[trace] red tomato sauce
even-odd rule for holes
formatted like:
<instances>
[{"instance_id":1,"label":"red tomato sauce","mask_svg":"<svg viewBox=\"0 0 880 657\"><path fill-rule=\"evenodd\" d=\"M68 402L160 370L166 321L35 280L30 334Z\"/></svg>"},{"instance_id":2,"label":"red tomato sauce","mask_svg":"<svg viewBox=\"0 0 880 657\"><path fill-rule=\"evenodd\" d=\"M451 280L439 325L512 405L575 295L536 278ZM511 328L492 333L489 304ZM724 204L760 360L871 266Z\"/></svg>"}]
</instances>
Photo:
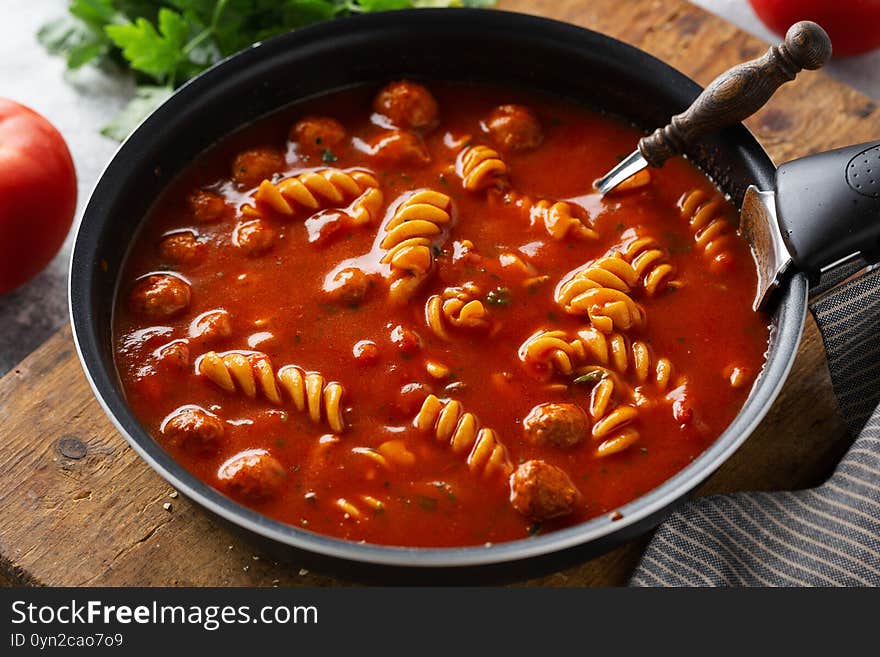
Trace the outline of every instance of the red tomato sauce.
<instances>
[{"instance_id":1,"label":"red tomato sauce","mask_svg":"<svg viewBox=\"0 0 880 657\"><path fill-rule=\"evenodd\" d=\"M680 157L651 172L647 185L600 200L591 183L633 148L641 133L621 121L562 100L514 90L431 83L437 118L386 117L373 109L376 88L347 91L297 105L231 136L202 156L170 186L147 219L125 264L115 316L115 360L130 406L146 428L190 473L258 511L301 528L354 541L407 546L459 546L509 541L575 524L612 511L664 482L703 452L738 414L763 363L768 339L768 318L750 309L757 281L750 249L730 228L721 259L704 254L679 206L693 189L717 200L715 215L736 227L736 212L705 175ZM635 395L610 405L630 404L639 413L628 425L638 438L623 450L601 457L589 405L597 377L573 384L593 363L587 358L571 372L536 370L519 357L520 346L537 331L563 331L569 336L591 325L590 317L566 313L553 294L567 273L626 247L635 232L658 240L674 269L674 284L651 296L639 283L628 294L645 315L643 325L617 332L672 363L675 373L665 389L625 371L619 378ZM283 155L276 182L309 170L359 168L374 175L383 198L377 217L359 226L346 217L347 203L328 204L318 212L300 208L288 217L253 199L257 183L238 184L231 176L237 154L252 148L273 148ZM265 354L274 371L291 364L341 385L344 431L332 431L326 421L315 423L282 392L277 404L259 390L249 399L237 381L230 392L199 371L200 356L237 350ZM433 239L430 269L405 304L389 301L389 266L379 264L384 227L408 192L433 189L451 198L451 224ZM459 401L503 446L507 466L487 474L467 466L467 456L416 427L413 421L427 395ZM560 469L576 489L576 500L560 502L563 512L527 513L511 504L510 473L532 459ZM475 291L489 326L449 328L447 341L428 327L425 306L431 296L467 282ZM587 431L574 436L575 445L537 444L522 426L534 406L550 402L574 404L589 418ZM539 219L533 222L521 196L569 202L594 237L554 239ZM462 184L460 152L480 143L494 149L508 170L487 189L469 191ZM170 272L189 287L174 297L163 296L155 313L138 287L148 273ZM344 267L359 267L370 279L362 295L339 299L326 292L325 280ZM333 131L333 146L289 141L313 133L290 128L305 116L332 117L345 129ZM527 108L540 129L523 132L522 150L514 148L519 133L492 110L507 103ZM241 247L236 225L257 217L274 235L253 252ZM227 461L251 449L273 457L252 470L255 481L239 479ZM182 257L159 245L166 233L187 230L196 245ZM172 418L177 409L193 405L210 415L211 432ZM219 194L226 205L218 214L206 209L188 199L199 189ZM196 318L221 309L220 328L197 337ZM405 144L377 154L371 146L390 138ZM390 442L386 466L368 451ZM518 270L510 253L527 263L528 273Z\"/></svg>"}]
</instances>

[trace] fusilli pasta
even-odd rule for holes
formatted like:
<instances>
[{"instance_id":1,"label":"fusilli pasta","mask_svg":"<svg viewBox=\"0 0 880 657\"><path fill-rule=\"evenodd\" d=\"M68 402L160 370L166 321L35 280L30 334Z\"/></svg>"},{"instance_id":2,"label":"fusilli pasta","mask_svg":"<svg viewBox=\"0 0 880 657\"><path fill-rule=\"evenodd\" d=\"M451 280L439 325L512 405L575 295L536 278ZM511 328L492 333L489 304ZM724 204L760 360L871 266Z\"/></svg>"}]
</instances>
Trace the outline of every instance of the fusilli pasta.
<instances>
[{"instance_id":1,"label":"fusilli pasta","mask_svg":"<svg viewBox=\"0 0 880 657\"><path fill-rule=\"evenodd\" d=\"M390 294L393 301L404 302L411 296L430 271L433 259L432 247L451 220L451 198L445 194L431 190L419 190L400 204L384 229L385 234L379 246L387 252L380 261L391 266Z\"/></svg>"},{"instance_id":2,"label":"fusilli pasta","mask_svg":"<svg viewBox=\"0 0 880 657\"><path fill-rule=\"evenodd\" d=\"M624 330L643 327L645 322L645 312L629 295L630 289L638 283L638 275L635 269L619 255L604 257L571 273L560 283L555 292L555 300L566 313L576 315L587 315L592 325L604 332L608 333L615 329Z\"/></svg>"},{"instance_id":3,"label":"fusilli pasta","mask_svg":"<svg viewBox=\"0 0 880 657\"><path fill-rule=\"evenodd\" d=\"M545 199L535 199L511 189L503 195L502 199L505 204L511 204L528 213L531 226L541 224L552 238L556 240L561 240L571 237L578 239L593 240L598 239L598 233L587 224L588 218L585 211L577 205L567 201L556 201Z\"/></svg>"},{"instance_id":4,"label":"fusilli pasta","mask_svg":"<svg viewBox=\"0 0 880 657\"><path fill-rule=\"evenodd\" d=\"M639 439L639 432L631 425L638 418L638 409L631 403L619 403L620 399L625 398L630 401L633 395L632 389L620 380L614 372L602 367L592 367L589 373L598 378L590 394L589 413L594 423L591 432L593 439L600 441L596 449L597 456L602 457L623 451Z\"/></svg>"},{"instance_id":5,"label":"fusilli pasta","mask_svg":"<svg viewBox=\"0 0 880 657\"><path fill-rule=\"evenodd\" d=\"M350 202L347 212L353 224L358 225L372 223L379 215L383 201L383 195L376 178L372 173L362 170L347 170L328 168L323 170L309 171L283 179L276 183L265 179L259 186L253 197L258 207L248 204L242 208L245 214L259 214L259 204L263 204L283 215L291 216L297 213L301 208L312 212L329 207L339 207Z\"/></svg>"},{"instance_id":6,"label":"fusilli pasta","mask_svg":"<svg viewBox=\"0 0 880 657\"><path fill-rule=\"evenodd\" d=\"M275 372L267 356L263 352L232 351L221 353L210 351L198 358L195 365L196 373L207 378L227 392L240 392L252 400L259 393L275 405L283 405L282 390L300 412L307 411L312 422L318 423L324 420L334 432L341 432L345 430L341 401L345 389L338 382L326 382L323 376L315 372L307 372L294 365L285 365Z\"/></svg>"},{"instance_id":7,"label":"fusilli pasta","mask_svg":"<svg viewBox=\"0 0 880 657\"><path fill-rule=\"evenodd\" d=\"M477 417L463 410L461 403L455 400L441 400L430 394L425 400L415 419L415 426L422 432L433 434L437 441L449 444L455 454L467 454L466 461L469 468L472 472L488 475L498 472L506 476L512 471L512 465L506 449L499 439L495 431L488 428L481 428Z\"/></svg>"},{"instance_id":8,"label":"fusilli pasta","mask_svg":"<svg viewBox=\"0 0 880 657\"><path fill-rule=\"evenodd\" d=\"M345 519L362 520L366 518L368 513L378 514L385 511L385 505L383 501L373 496L362 494L352 498L337 498L334 503L337 508L342 511Z\"/></svg>"},{"instance_id":9,"label":"fusilli pasta","mask_svg":"<svg viewBox=\"0 0 880 657\"><path fill-rule=\"evenodd\" d=\"M631 230L623 235L625 239L630 238L622 252L623 257L635 270L646 293L651 297L663 291L669 286L680 286L679 282L674 280L676 271L670 260L670 253L653 236L640 236Z\"/></svg>"},{"instance_id":10,"label":"fusilli pasta","mask_svg":"<svg viewBox=\"0 0 880 657\"><path fill-rule=\"evenodd\" d=\"M483 302L479 300L480 290L474 283L466 283L461 286L455 287L447 287L440 295L433 295L426 301L425 312L426 322L433 332L442 339L451 340L448 329L463 329L488 330L492 322L488 310Z\"/></svg>"},{"instance_id":11,"label":"fusilli pasta","mask_svg":"<svg viewBox=\"0 0 880 657\"><path fill-rule=\"evenodd\" d=\"M692 231L697 248L709 258L713 266L718 266L731 258L729 251L730 246L736 238L734 230L722 213L724 202L720 196L710 197L704 192L700 190L694 190L682 196L679 203L682 218L687 220Z\"/></svg>"},{"instance_id":12,"label":"fusilli pasta","mask_svg":"<svg viewBox=\"0 0 880 657\"><path fill-rule=\"evenodd\" d=\"M505 187L507 183L507 167L498 152L485 145L468 146L459 154L457 168L462 178L464 188L469 191L479 191L494 187Z\"/></svg>"},{"instance_id":13,"label":"fusilli pasta","mask_svg":"<svg viewBox=\"0 0 880 657\"><path fill-rule=\"evenodd\" d=\"M622 375L631 375L637 385L652 383L661 391L667 390L674 382L674 370L670 359L656 357L647 343L642 341L629 341L620 333L605 334L591 326L577 331L573 338L563 331L539 331L528 338L519 348L519 358L536 378L545 379L556 373L566 376L585 373L580 369L582 365L606 367Z\"/></svg>"}]
</instances>

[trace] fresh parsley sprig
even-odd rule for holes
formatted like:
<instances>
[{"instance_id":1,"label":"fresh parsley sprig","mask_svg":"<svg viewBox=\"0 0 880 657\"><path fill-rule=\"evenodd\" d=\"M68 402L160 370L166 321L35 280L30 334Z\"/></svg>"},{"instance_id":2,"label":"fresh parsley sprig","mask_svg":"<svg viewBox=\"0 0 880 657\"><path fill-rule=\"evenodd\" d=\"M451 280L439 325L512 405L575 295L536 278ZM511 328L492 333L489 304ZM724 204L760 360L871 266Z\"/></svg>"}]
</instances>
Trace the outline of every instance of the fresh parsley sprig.
<instances>
[{"instance_id":1,"label":"fresh parsley sprig","mask_svg":"<svg viewBox=\"0 0 880 657\"><path fill-rule=\"evenodd\" d=\"M38 39L51 53L65 57L69 68L75 69L88 64L117 66L132 72L138 83L136 96L115 121L104 129L104 134L121 140L148 114L172 94L175 88L220 60L255 43L306 25L346 15L416 7L491 6L495 0L70 0L68 15L51 22L39 30Z\"/></svg>"}]
</instances>

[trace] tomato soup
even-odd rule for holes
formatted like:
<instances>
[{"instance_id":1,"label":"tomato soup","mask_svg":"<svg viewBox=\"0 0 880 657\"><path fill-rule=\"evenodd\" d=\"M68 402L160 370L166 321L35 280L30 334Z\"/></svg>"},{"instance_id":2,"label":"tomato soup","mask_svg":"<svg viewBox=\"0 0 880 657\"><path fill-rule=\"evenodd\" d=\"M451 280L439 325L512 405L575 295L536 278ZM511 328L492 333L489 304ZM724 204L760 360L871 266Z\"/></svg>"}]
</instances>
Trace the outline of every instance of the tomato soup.
<instances>
[{"instance_id":1,"label":"tomato soup","mask_svg":"<svg viewBox=\"0 0 880 657\"><path fill-rule=\"evenodd\" d=\"M637 176L603 199L592 183L632 149L641 133L619 120L560 99L504 88L396 81L384 87L341 92L293 106L231 136L198 158L157 201L126 260L114 321L115 361L129 404L145 427L191 474L262 514L310 531L355 541L404 546L465 546L516 540L608 514L660 484L690 463L720 435L742 407L765 359L769 319L751 310L757 276L749 246L736 234L737 212L705 175L681 157Z\"/></svg>"}]
</instances>

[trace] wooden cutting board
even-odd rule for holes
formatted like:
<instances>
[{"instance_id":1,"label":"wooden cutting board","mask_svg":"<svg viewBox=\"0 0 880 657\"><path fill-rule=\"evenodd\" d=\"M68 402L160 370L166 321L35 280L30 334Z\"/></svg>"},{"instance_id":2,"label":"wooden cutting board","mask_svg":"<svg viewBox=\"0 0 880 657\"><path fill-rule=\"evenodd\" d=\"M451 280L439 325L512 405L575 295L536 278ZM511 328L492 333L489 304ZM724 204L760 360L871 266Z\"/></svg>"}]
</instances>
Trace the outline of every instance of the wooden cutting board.
<instances>
[{"instance_id":1,"label":"wooden cutting board","mask_svg":"<svg viewBox=\"0 0 880 657\"><path fill-rule=\"evenodd\" d=\"M0 569L12 582L39 585L222 585L287 586L347 584L340 579L309 572L297 563L277 563L173 493L172 489L133 452L111 425L93 397L80 370L69 330L64 328L0 381ZM780 398L753 436L700 490L701 494L750 489L789 489L813 485L826 476L848 443L833 397L819 334L811 318L796 363ZM658 56L705 85L722 70L764 51L767 45L683 0L502 0L501 8L553 17L612 35ZM875 102L822 74L807 74L782 90L763 111L747 123L776 162L880 136L880 112ZM523 585L611 585L625 582L638 559L645 538L620 547L603 556Z\"/></svg>"}]
</instances>

